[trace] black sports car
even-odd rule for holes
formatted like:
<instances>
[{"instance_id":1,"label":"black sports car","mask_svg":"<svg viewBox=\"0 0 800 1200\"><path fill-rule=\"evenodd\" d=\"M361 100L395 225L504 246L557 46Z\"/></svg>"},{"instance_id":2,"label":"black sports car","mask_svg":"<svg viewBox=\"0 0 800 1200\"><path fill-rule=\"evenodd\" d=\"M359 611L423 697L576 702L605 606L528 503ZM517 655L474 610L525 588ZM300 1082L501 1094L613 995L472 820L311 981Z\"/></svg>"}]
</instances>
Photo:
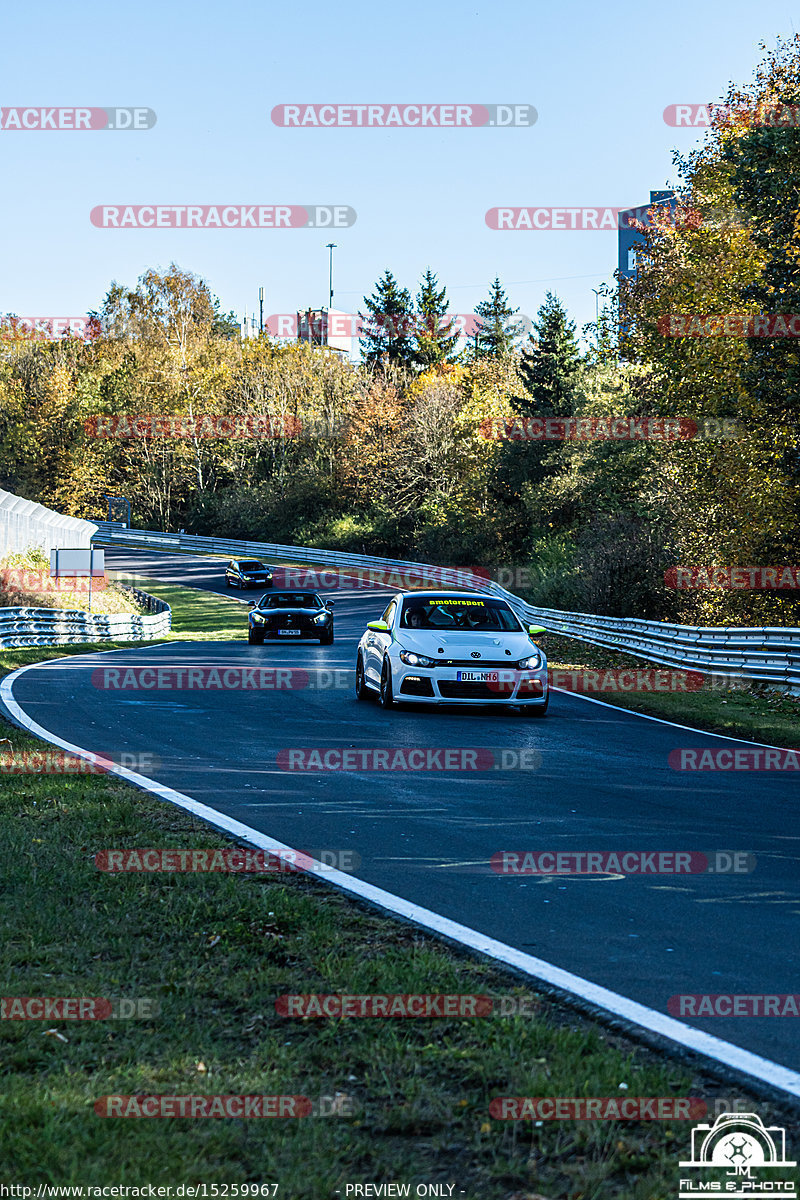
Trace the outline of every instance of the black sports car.
<instances>
[{"instance_id":1,"label":"black sports car","mask_svg":"<svg viewBox=\"0 0 800 1200\"><path fill-rule=\"evenodd\" d=\"M272 587L273 574L271 569L258 560L232 560L227 567L225 573L225 582L228 587L248 588L253 587Z\"/></svg>"},{"instance_id":2,"label":"black sports car","mask_svg":"<svg viewBox=\"0 0 800 1200\"><path fill-rule=\"evenodd\" d=\"M333 601L323 599L317 593L309 591L281 591L263 595L257 603L250 606L248 637L250 644L263 644L265 637L277 637L283 639L318 639L321 644L330 644L334 642Z\"/></svg>"}]
</instances>

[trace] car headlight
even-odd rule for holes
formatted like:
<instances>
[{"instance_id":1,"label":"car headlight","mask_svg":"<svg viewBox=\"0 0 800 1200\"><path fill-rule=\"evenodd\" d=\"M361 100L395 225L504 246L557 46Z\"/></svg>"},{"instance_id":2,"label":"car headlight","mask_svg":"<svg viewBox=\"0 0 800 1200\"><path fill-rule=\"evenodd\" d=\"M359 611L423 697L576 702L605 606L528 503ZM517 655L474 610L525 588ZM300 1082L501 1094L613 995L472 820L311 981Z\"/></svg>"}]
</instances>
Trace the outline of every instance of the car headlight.
<instances>
[{"instance_id":1,"label":"car headlight","mask_svg":"<svg viewBox=\"0 0 800 1200\"><path fill-rule=\"evenodd\" d=\"M324 623L330 619L331 614L327 612L320 614L314 618L314 623L320 624Z\"/></svg>"},{"instance_id":2,"label":"car headlight","mask_svg":"<svg viewBox=\"0 0 800 1200\"><path fill-rule=\"evenodd\" d=\"M404 664L417 667L432 667L436 665L436 660L420 654L410 651L402 650L399 654L400 659Z\"/></svg>"},{"instance_id":3,"label":"car headlight","mask_svg":"<svg viewBox=\"0 0 800 1200\"><path fill-rule=\"evenodd\" d=\"M524 670L535 670L541 667L543 661L541 653L537 652L537 653L521 660L517 664L518 668Z\"/></svg>"}]
</instances>

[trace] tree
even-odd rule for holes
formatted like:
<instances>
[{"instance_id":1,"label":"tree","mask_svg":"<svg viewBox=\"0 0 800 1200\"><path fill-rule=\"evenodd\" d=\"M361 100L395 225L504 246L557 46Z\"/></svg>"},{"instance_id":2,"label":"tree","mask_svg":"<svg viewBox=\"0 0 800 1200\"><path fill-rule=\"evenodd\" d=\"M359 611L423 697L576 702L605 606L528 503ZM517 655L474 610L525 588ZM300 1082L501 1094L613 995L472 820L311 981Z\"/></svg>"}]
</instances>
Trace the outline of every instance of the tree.
<instances>
[{"instance_id":1,"label":"tree","mask_svg":"<svg viewBox=\"0 0 800 1200\"><path fill-rule=\"evenodd\" d=\"M414 357L412 300L408 290L400 287L388 268L376 285L373 295L363 299L368 316L359 313L364 325L360 341L363 360L367 366L389 365L401 367L411 365Z\"/></svg>"},{"instance_id":2,"label":"tree","mask_svg":"<svg viewBox=\"0 0 800 1200\"><path fill-rule=\"evenodd\" d=\"M458 331L454 329L452 320L444 320L448 307L446 288L438 289L438 279L429 267L422 278L420 289L416 300L418 312L415 339L414 355L416 363L424 370L441 363L452 362L457 355Z\"/></svg>"},{"instance_id":3,"label":"tree","mask_svg":"<svg viewBox=\"0 0 800 1200\"><path fill-rule=\"evenodd\" d=\"M241 324L236 313L232 310L225 314L220 311L221 303L218 297L213 298L214 315L211 328L212 335L225 338L229 340L235 340L241 336Z\"/></svg>"},{"instance_id":4,"label":"tree","mask_svg":"<svg viewBox=\"0 0 800 1200\"><path fill-rule=\"evenodd\" d=\"M581 353L575 336L576 324L568 319L566 311L557 297L548 290L545 302L539 309L527 347L522 357L521 372L530 401L527 406L532 414L548 416L566 416L574 413L581 367Z\"/></svg>"},{"instance_id":5,"label":"tree","mask_svg":"<svg viewBox=\"0 0 800 1200\"><path fill-rule=\"evenodd\" d=\"M503 357L512 352L521 327L519 322L510 320L520 309L511 307L507 296L497 276L490 287L488 298L477 305L474 311L482 320L481 329L477 336L477 356Z\"/></svg>"}]
</instances>

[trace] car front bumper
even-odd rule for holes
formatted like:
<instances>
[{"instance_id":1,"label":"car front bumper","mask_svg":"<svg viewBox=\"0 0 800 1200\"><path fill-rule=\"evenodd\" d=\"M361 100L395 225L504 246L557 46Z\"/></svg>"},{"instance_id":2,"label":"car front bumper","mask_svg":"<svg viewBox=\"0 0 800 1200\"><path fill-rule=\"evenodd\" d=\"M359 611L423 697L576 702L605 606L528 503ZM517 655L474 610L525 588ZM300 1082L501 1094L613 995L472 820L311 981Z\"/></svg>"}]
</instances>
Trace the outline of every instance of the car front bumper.
<instances>
[{"instance_id":1,"label":"car front bumper","mask_svg":"<svg viewBox=\"0 0 800 1200\"><path fill-rule=\"evenodd\" d=\"M503 670L496 672L498 679L484 682L459 680L457 668L418 668L395 662L392 666L394 699L399 701L403 700L431 704L461 704L479 706L498 704L543 707L548 699L547 666L535 671Z\"/></svg>"}]
</instances>

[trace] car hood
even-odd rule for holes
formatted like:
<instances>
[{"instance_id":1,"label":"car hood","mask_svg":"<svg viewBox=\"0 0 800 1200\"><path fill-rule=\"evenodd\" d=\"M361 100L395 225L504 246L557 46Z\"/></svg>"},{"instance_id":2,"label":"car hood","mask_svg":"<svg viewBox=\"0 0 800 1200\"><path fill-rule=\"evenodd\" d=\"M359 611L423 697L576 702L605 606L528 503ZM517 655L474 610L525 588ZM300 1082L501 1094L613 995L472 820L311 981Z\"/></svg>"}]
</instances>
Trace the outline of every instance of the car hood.
<instances>
[{"instance_id":1,"label":"car hood","mask_svg":"<svg viewBox=\"0 0 800 1200\"><path fill-rule=\"evenodd\" d=\"M282 607L270 607L258 608L256 611L267 615L290 614L318 615L323 612L330 611L322 607L303 608L299 607Z\"/></svg>"},{"instance_id":2,"label":"car hood","mask_svg":"<svg viewBox=\"0 0 800 1200\"><path fill-rule=\"evenodd\" d=\"M510 662L532 655L536 648L524 632L502 634L486 633L472 633L465 631L449 632L426 630L404 630L398 634L398 647L430 656L465 659L470 659L473 652L479 652L481 658L492 660L508 657ZM510 651L509 655L504 654L506 650Z\"/></svg>"}]
</instances>

